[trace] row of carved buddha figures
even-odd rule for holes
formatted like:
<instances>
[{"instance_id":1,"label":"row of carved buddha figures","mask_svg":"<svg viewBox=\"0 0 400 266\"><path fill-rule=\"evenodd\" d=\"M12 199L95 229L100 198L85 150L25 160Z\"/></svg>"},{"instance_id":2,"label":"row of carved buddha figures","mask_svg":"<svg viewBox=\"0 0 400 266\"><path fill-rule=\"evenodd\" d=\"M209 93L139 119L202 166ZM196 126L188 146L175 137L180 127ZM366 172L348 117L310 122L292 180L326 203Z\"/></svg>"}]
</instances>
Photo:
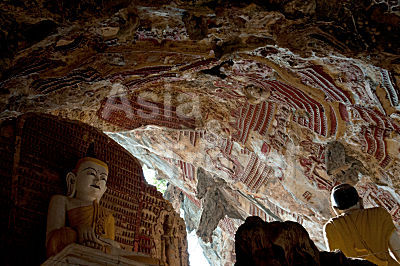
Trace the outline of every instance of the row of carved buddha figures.
<instances>
[{"instance_id":1,"label":"row of carved buddha figures","mask_svg":"<svg viewBox=\"0 0 400 266\"><path fill-rule=\"evenodd\" d=\"M155 246L152 255L157 258L161 258L161 261L167 261L171 265L185 265L188 260L187 247L187 243L186 236L179 236L184 229L185 231L185 225L183 219L179 219L176 215L170 215L173 211L171 206L167 204L167 209L160 212L160 219L161 223L155 224L153 234Z\"/></svg>"},{"instance_id":2,"label":"row of carved buddha figures","mask_svg":"<svg viewBox=\"0 0 400 266\"><path fill-rule=\"evenodd\" d=\"M112 254L121 247L115 240L115 223L113 215L99 205L101 199L107 188L106 184L108 176L108 165L102 161L92 157L84 157L78 161L74 169L66 175L67 191L67 195L54 195L50 201L47 220L46 245L47 257L54 256L72 243L77 243L89 247L102 250L103 252ZM187 244L186 235L181 234L185 231L185 225L182 219L175 214L170 205L167 205L167 209L161 211L158 222L154 226L153 231L154 247L151 252L152 257L158 260L160 265L188 265Z\"/></svg>"}]
</instances>

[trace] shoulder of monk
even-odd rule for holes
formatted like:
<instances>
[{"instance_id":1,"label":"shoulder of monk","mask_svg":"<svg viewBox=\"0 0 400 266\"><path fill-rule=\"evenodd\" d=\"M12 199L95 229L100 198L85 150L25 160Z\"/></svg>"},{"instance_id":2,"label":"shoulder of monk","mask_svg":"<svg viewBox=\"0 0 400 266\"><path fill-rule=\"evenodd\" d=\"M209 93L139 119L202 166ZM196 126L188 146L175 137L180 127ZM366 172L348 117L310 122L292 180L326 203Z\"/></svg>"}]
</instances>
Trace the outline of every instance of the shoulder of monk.
<instances>
[{"instance_id":1,"label":"shoulder of monk","mask_svg":"<svg viewBox=\"0 0 400 266\"><path fill-rule=\"evenodd\" d=\"M389 212L384 208L380 206L376 207L375 207L363 209L359 212L363 217L368 217L368 219L370 219L375 218L379 220L384 219L391 219L391 216Z\"/></svg>"},{"instance_id":2,"label":"shoulder of monk","mask_svg":"<svg viewBox=\"0 0 400 266\"><path fill-rule=\"evenodd\" d=\"M376 213L388 213L388 211L384 208L380 206L376 207L368 208L364 209L365 212Z\"/></svg>"}]
</instances>

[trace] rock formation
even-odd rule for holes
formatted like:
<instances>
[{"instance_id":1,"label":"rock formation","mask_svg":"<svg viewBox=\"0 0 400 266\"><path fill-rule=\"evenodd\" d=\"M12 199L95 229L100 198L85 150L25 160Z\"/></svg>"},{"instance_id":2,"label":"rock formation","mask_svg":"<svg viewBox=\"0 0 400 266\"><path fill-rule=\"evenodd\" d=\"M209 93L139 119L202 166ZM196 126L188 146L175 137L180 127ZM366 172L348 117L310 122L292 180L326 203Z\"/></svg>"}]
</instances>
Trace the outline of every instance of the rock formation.
<instances>
[{"instance_id":1,"label":"rock formation","mask_svg":"<svg viewBox=\"0 0 400 266\"><path fill-rule=\"evenodd\" d=\"M77 120L105 132L150 168L157 170L157 177L169 180L170 188L179 196L173 207L178 211L180 207L195 217L185 216L186 221L204 236L206 251L215 265L231 265L235 259L233 249L234 233L247 216L256 215L267 221L293 220L301 223L319 248L323 249L322 226L331 215L329 204L329 191L338 181L355 184L367 207L381 205L390 212L396 225L400 225L399 198L400 68L400 14L398 1L386 0L344 1L306 0L269 1L171 0L156 1L96 0L72 1L22 1L10 0L0 2L0 120L4 123L9 119L34 111ZM198 173L204 171L214 182L207 181L222 201L212 203L212 194L198 197ZM226 201L228 207L213 221L209 220L211 203L221 209ZM1 134L3 143L14 133L3 126ZM5 159L12 146L6 143L2 154ZM9 167L13 160L3 159L2 164ZM176 246L175 240L164 238L168 242Z\"/></svg>"},{"instance_id":2,"label":"rock formation","mask_svg":"<svg viewBox=\"0 0 400 266\"><path fill-rule=\"evenodd\" d=\"M346 265L376 265L365 260L349 258L345 257L342 252L320 252L309 237L307 231L298 223L289 221L283 222L265 222L260 218L256 216L251 216L246 219L245 223L239 227L235 236L236 266L247 265L272 265L270 266L279 265Z\"/></svg>"},{"instance_id":3,"label":"rock formation","mask_svg":"<svg viewBox=\"0 0 400 266\"><path fill-rule=\"evenodd\" d=\"M199 168L197 174L198 179L197 190L197 198L203 201L203 209L199 225L197 231L198 236L202 238L206 242L212 242L212 233L218 225L219 221L223 219L226 216L230 218L243 219L240 213L238 213L235 207L234 199L232 196L232 192L223 180L218 180L218 177L214 182L214 178L210 176L201 168Z\"/></svg>"}]
</instances>

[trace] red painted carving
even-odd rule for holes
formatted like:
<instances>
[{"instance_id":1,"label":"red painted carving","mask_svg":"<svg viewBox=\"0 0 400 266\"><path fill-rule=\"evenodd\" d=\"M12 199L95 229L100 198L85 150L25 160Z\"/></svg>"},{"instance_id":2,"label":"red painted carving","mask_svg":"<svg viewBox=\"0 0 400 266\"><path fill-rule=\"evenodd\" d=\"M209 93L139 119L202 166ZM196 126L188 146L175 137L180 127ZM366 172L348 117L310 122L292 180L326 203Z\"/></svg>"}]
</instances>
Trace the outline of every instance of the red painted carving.
<instances>
[{"instance_id":1,"label":"red painted carving","mask_svg":"<svg viewBox=\"0 0 400 266\"><path fill-rule=\"evenodd\" d=\"M246 76L250 77L257 78L259 77L264 78L272 76L275 71L272 68L265 64L252 60L236 60L233 69L235 75Z\"/></svg>"},{"instance_id":2,"label":"red painted carving","mask_svg":"<svg viewBox=\"0 0 400 266\"><path fill-rule=\"evenodd\" d=\"M336 134L337 126L337 122L336 115L333 108L330 105L330 117L331 125L330 134L331 136L335 136Z\"/></svg>"},{"instance_id":3,"label":"red painted carving","mask_svg":"<svg viewBox=\"0 0 400 266\"><path fill-rule=\"evenodd\" d=\"M291 217L296 221L301 224L303 223L303 217L300 215L296 213L292 213L271 202L270 200L266 199L263 200L266 202L266 205L272 213L281 218Z\"/></svg>"},{"instance_id":4,"label":"red painted carving","mask_svg":"<svg viewBox=\"0 0 400 266\"><path fill-rule=\"evenodd\" d=\"M398 124L393 120L385 116L379 112L374 110L359 106L353 106L355 113L355 117L359 117L363 120L368 123L368 126L362 125L360 133L360 139L362 142L362 150L368 154L376 158L380 165L380 166L384 168L389 165L392 159L387 153L387 145L385 141L385 137L392 131L400 132L400 128Z\"/></svg>"},{"instance_id":5,"label":"red painted carving","mask_svg":"<svg viewBox=\"0 0 400 266\"><path fill-rule=\"evenodd\" d=\"M242 175L239 180L245 184L253 191L257 191L260 187L262 185L272 176L274 172L273 169L259 159L257 155L253 152L250 157L249 161Z\"/></svg>"},{"instance_id":6,"label":"red painted carving","mask_svg":"<svg viewBox=\"0 0 400 266\"><path fill-rule=\"evenodd\" d=\"M135 95L131 95L131 98L121 97L117 97L105 99L102 104L102 106L97 113L99 117L113 124L126 129L132 129L137 128L143 125L157 125L175 129L188 128L194 129L196 125L195 119L183 115L178 113L175 106L166 105L141 99Z\"/></svg>"},{"instance_id":7,"label":"red painted carving","mask_svg":"<svg viewBox=\"0 0 400 266\"><path fill-rule=\"evenodd\" d=\"M64 64L61 60L52 60L42 55L42 56L39 57L35 56L28 58L19 59L15 66L6 72L3 73L3 77L8 79L11 78L23 76L26 76L33 73L39 73L46 70L55 68L60 66Z\"/></svg>"},{"instance_id":8,"label":"red painted carving","mask_svg":"<svg viewBox=\"0 0 400 266\"><path fill-rule=\"evenodd\" d=\"M193 203L200 209L201 209L201 201L194 196L184 191L178 187L175 187L179 190Z\"/></svg>"},{"instance_id":9,"label":"red painted carving","mask_svg":"<svg viewBox=\"0 0 400 266\"><path fill-rule=\"evenodd\" d=\"M264 142L261 148L261 152L266 155L268 155L268 153L269 153L271 149L270 145L268 145L268 144Z\"/></svg>"},{"instance_id":10,"label":"red painted carving","mask_svg":"<svg viewBox=\"0 0 400 266\"><path fill-rule=\"evenodd\" d=\"M347 109L347 108L344 104L340 103L339 104L339 112L341 116L342 120L346 121L347 123L349 120L349 115Z\"/></svg>"},{"instance_id":11,"label":"red painted carving","mask_svg":"<svg viewBox=\"0 0 400 266\"><path fill-rule=\"evenodd\" d=\"M299 116L296 112L292 119L301 125L310 129L320 135L327 136L327 119L323 105L302 91L294 87L279 81L273 80L269 80L265 74L259 73L248 74L248 68L244 71L238 68L233 71L237 76L245 76L250 83L272 93L269 99L275 103L279 103L290 106L294 110L304 110L307 116ZM323 70L316 68L312 70L321 78L323 83L343 101L350 104L347 94L334 85L330 84L333 80L321 71ZM253 108L249 107L248 112L250 112L248 116L244 112L239 116L247 122L245 119L250 119L251 112L254 112ZM244 132L243 138L247 138L245 124L247 123L242 122L243 128L238 128ZM257 64L256 69L260 68Z\"/></svg>"},{"instance_id":12,"label":"red painted carving","mask_svg":"<svg viewBox=\"0 0 400 266\"><path fill-rule=\"evenodd\" d=\"M190 181L194 180L195 172L195 168L192 164L178 160L179 164L179 166L181 169L183 173L184 178L190 180Z\"/></svg>"},{"instance_id":13,"label":"red painted carving","mask_svg":"<svg viewBox=\"0 0 400 266\"><path fill-rule=\"evenodd\" d=\"M185 28L183 27L173 27L165 29L161 29L153 28L149 29L143 28L140 27L135 33L134 38L137 41L153 41L155 45L159 45L159 40L180 41L188 38L187 32Z\"/></svg>"},{"instance_id":14,"label":"red painted carving","mask_svg":"<svg viewBox=\"0 0 400 266\"><path fill-rule=\"evenodd\" d=\"M361 134L364 140L362 146L363 151L375 157L378 161L382 167L386 167L390 163L392 159L386 152L386 143L384 140L384 130L380 128L376 127L370 127L362 126L361 130Z\"/></svg>"},{"instance_id":15,"label":"red painted carving","mask_svg":"<svg viewBox=\"0 0 400 266\"><path fill-rule=\"evenodd\" d=\"M273 221L270 219L269 214L267 217L267 214L255 205L256 204L250 203L250 207L249 214L253 216L257 216L261 218L263 220L267 222Z\"/></svg>"},{"instance_id":16,"label":"red painted carving","mask_svg":"<svg viewBox=\"0 0 400 266\"><path fill-rule=\"evenodd\" d=\"M325 151L325 146L322 144L317 143L313 142L310 140L305 140L300 142L300 146L302 147L304 151L308 152L310 155L310 159L321 164L325 164L324 159L325 161L324 149Z\"/></svg>"},{"instance_id":17,"label":"red painted carving","mask_svg":"<svg viewBox=\"0 0 400 266\"><path fill-rule=\"evenodd\" d=\"M211 94L216 96L222 99L233 99L237 100L241 99L245 100L247 98L246 97L238 92L239 87L240 88L244 86L243 85L237 81L228 77L227 79L214 81L213 85L217 88L213 91L211 91Z\"/></svg>"},{"instance_id":18,"label":"red painted carving","mask_svg":"<svg viewBox=\"0 0 400 266\"><path fill-rule=\"evenodd\" d=\"M63 89L68 88L77 88L80 83L85 82L92 82L100 80L100 75L94 68L89 68L84 70L76 70L65 76L60 78L39 79L32 82L31 87L36 91L41 94L46 94Z\"/></svg>"},{"instance_id":19,"label":"red painted carving","mask_svg":"<svg viewBox=\"0 0 400 266\"><path fill-rule=\"evenodd\" d=\"M315 161L311 159L303 157L301 157L299 161L301 166L302 166L304 174L311 182L314 185L319 189L321 189L329 191L332 189L333 185L331 181L327 180L321 176L320 176L316 170L316 169L325 170L325 168L322 164Z\"/></svg>"},{"instance_id":20,"label":"red painted carving","mask_svg":"<svg viewBox=\"0 0 400 266\"><path fill-rule=\"evenodd\" d=\"M290 122L289 120L290 112L290 107L289 107L285 105L277 105L277 108L275 113L274 122L271 127L270 132L268 135L268 139L267 140L269 145L277 151L281 151L284 150L286 145L289 138L288 137L284 132Z\"/></svg>"},{"instance_id":21,"label":"red painted carving","mask_svg":"<svg viewBox=\"0 0 400 266\"><path fill-rule=\"evenodd\" d=\"M395 132L400 133L400 125L392 119L388 117L376 110L374 110L364 107L358 105L354 105L353 108L363 120L372 126L373 126L386 130L397 131Z\"/></svg>"},{"instance_id":22,"label":"red painted carving","mask_svg":"<svg viewBox=\"0 0 400 266\"><path fill-rule=\"evenodd\" d=\"M308 191L305 191L302 196L303 196L306 201L309 201L312 197L312 193Z\"/></svg>"},{"instance_id":23,"label":"red painted carving","mask_svg":"<svg viewBox=\"0 0 400 266\"><path fill-rule=\"evenodd\" d=\"M283 104L288 105L295 110L303 110L307 113L307 117L301 116L300 118L296 113L293 117L293 120L303 126L307 127L316 133L323 136L327 136L327 119L325 115L325 111L323 106L318 102L300 90L292 86L283 83L278 81L272 81L266 80L262 81L258 79L251 79L252 82L261 86L265 89L272 92L270 99Z\"/></svg>"},{"instance_id":24,"label":"red painted carving","mask_svg":"<svg viewBox=\"0 0 400 266\"><path fill-rule=\"evenodd\" d=\"M241 154L250 155L251 153L251 151L246 148L240 150Z\"/></svg>"},{"instance_id":25,"label":"red painted carving","mask_svg":"<svg viewBox=\"0 0 400 266\"><path fill-rule=\"evenodd\" d=\"M252 105L247 103L244 107L240 108L234 115L237 122L233 126L237 131L232 137L237 141L245 144L247 140L249 132L251 131L257 131L260 135L265 136L272 121L275 107L275 104L266 101L262 103L257 105Z\"/></svg>"},{"instance_id":26,"label":"red painted carving","mask_svg":"<svg viewBox=\"0 0 400 266\"><path fill-rule=\"evenodd\" d=\"M351 104L351 100L347 93L336 86L334 80L328 74L324 72L322 66L312 66L298 71L303 81L307 84L320 89L324 92L328 101L335 101L340 102L347 105Z\"/></svg>"},{"instance_id":27,"label":"red painted carving","mask_svg":"<svg viewBox=\"0 0 400 266\"><path fill-rule=\"evenodd\" d=\"M180 130L179 133L178 138L178 142L181 141L182 137L188 137L190 142L194 147L197 141L198 140L204 137L205 133L205 130Z\"/></svg>"},{"instance_id":28,"label":"red painted carving","mask_svg":"<svg viewBox=\"0 0 400 266\"><path fill-rule=\"evenodd\" d=\"M319 189L323 189L329 191L330 191L334 184L330 181L322 177L316 170L321 170L319 172L326 171L325 164L325 147L321 144L312 142L311 140L300 141L300 145L305 152L309 153L308 157L300 157L299 162L304 171L304 174L311 182L314 185Z\"/></svg>"},{"instance_id":29,"label":"red painted carving","mask_svg":"<svg viewBox=\"0 0 400 266\"><path fill-rule=\"evenodd\" d=\"M236 232L238 227L235 225L231 219L231 218L225 216L224 218L220 220L218 226L225 232L231 235L232 236L234 236Z\"/></svg>"},{"instance_id":30,"label":"red painted carving","mask_svg":"<svg viewBox=\"0 0 400 266\"><path fill-rule=\"evenodd\" d=\"M373 97L372 93L367 92L368 88L366 88L366 84L365 75L360 67L354 64L350 63L346 60L342 60L336 59L337 63L332 61L333 64L338 64L338 69L342 73L343 81L353 94L355 94L358 98L358 102L367 105L376 105L377 103L376 101L377 99Z\"/></svg>"},{"instance_id":31,"label":"red painted carving","mask_svg":"<svg viewBox=\"0 0 400 266\"><path fill-rule=\"evenodd\" d=\"M358 189L360 196L363 200L365 204L370 204L374 206L380 206L386 209L391 215L397 226L400 226L400 205L392 194L392 193L379 187L372 183L368 183L364 185L360 185Z\"/></svg>"},{"instance_id":32,"label":"red painted carving","mask_svg":"<svg viewBox=\"0 0 400 266\"><path fill-rule=\"evenodd\" d=\"M223 154L226 156L232 155L231 154L233 146L233 141L231 139L227 138L225 139L224 139L221 149Z\"/></svg>"},{"instance_id":33,"label":"red painted carving","mask_svg":"<svg viewBox=\"0 0 400 266\"><path fill-rule=\"evenodd\" d=\"M201 60L190 64L182 67L178 70L181 71L186 71L190 69L190 70L195 69L197 70L203 67L207 66L208 69L210 65L217 62L218 60L215 58L209 58L207 59Z\"/></svg>"},{"instance_id":34,"label":"red painted carving","mask_svg":"<svg viewBox=\"0 0 400 266\"><path fill-rule=\"evenodd\" d=\"M173 165L179 168L182 172L182 176L184 181L186 180L193 181L195 177L196 173L196 169L193 164L189 163L183 161L170 158L163 157L163 159L172 165Z\"/></svg>"},{"instance_id":35,"label":"red painted carving","mask_svg":"<svg viewBox=\"0 0 400 266\"><path fill-rule=\"evenodd\" d=\"M243 171L243 167L239 161L236 157L232 155L233 141L227 138L220 138L212 133L208 132L204 137L210 144L213 143L215 147L220 149L221 153L216 159L211 158L211 161L215 168L219 170L224 172L234 180L238 179L238 177L242 175ZM231 166L226 165L226 161L229 161ZM209 149L206 149L205 153L208 153Z\"/></svg>"}]
</instances>

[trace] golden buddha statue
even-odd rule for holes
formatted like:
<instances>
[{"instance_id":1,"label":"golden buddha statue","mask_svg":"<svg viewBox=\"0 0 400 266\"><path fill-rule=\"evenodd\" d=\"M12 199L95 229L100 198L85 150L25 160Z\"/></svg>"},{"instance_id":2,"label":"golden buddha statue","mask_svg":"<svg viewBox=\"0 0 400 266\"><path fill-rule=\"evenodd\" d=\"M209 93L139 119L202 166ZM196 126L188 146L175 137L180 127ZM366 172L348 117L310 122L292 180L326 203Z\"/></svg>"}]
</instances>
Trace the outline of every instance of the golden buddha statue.
<instances>
[{"instance_id":1,"label":"golden buddha statue","mask_svg":"<svg viewBox=\"0 0 400 266\"><path fill-rule=\"evenodd\" d=\"M90 247L102 250L105 252L110 252L111 248L120 246L114 241L115 233L114 217L99 206L99 202L107 188L106 184L108 176L108 167L106 163L92 157L84 157L78 161L74 170L68 173L66 177L67 188L68 188L67 196L61 195L54 195L51 199L48 210L46 240L47 257L53 256L72 243L78 243Z\"/></svg>"},{"instance_id":2,"label":"golden buddha statue","mask_svg":"<svg viewBox=\"0 0 400 266\"><path fill-rule=\"evenodd\" d=\"M336 186L332 189L331 196L331 203L336 216L330 219L324 226L324 236L326 245L330 251L339 249L348 257L362 258L378 265L400 265L400 239L390 213L381 207L377 207L364 209L362 200L359 196L357 191L353 186L344 183Z\"/></svg>"}]
</instances>

